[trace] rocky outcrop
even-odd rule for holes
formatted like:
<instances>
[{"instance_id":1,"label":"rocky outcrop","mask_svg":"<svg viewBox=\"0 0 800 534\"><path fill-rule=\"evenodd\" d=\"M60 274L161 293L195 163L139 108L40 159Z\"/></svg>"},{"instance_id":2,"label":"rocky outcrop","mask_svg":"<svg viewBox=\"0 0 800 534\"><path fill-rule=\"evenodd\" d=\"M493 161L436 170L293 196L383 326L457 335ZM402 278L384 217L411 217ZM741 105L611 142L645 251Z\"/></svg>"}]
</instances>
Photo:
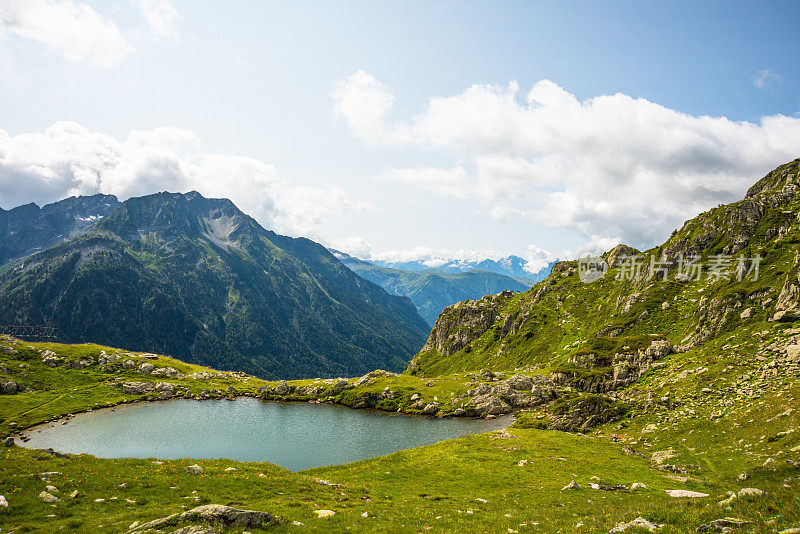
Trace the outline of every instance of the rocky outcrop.
<instances>
[{"instance_id":1,"label":"rocky outcrop","mask_svg":"<svg viewBox=\"0 0 800 534\"><path fill-rule=\"evenodd\" d=\"M530 408L541 405L558 397L558 390L547 377L542 376L530 377L518 374L503 381L493 384L482 383L470 390L462 397L470 408L470 413L479 416L509 414L514 408Z\"/></svg>"},{"instance_id":2,"label":"rocky outcrop","mask_svg":"<svg viewBox=\"0 0 800 534\"><path fill-rule=\"evenodd\" d=\"M555 403L549 409L551 417L550 429L569 432L585 432L598 425L619 419L627 412L628 407L600 395L580 395L580 396L568 399L563 399Z\"/></svg>"},{"instance_id":3,"label":"rocky outcrop","mask_svg":"<svg viewBox=\"0 0 800 534\"><path fill-rule=\"evenodd\" d=\"M13 380L9 380L4 382L0 382L0 394L7 395L12 395L25 390L24 386L19 384Z\"/></svg>"},{"instance_id":4,"label":"rocky outcrop","mask_svg":"<svg viewBox=\"0 0 800 534\"><path fill-rule=\"evenodd\" d=\"M667 340L655 339L646 349L629 350L616 353L610 361L605 357L601 357L592 352L580 351L569 358L568 366L557 369L549 377L553 385L560 386L570 386L584 392L601 394L610 392L634 382L650 369L655 361L675 352L674 347Z\"/></svg>"},{"instance_id":5,"label":"rocky outcrop","mask_svg":"<svg viewBox=\"0 0 800 534\"><path fill-rule=\"evenodd\" d=\"M182 513L178 513L137 526L129 530L130 534L147 532L176 526L186 523L197 523L221 527L225 529L232 527L245 528L257 528L280 522L279 518L267 512L248 510L244 510L218 504L210 504L197 507Z\"/></svg>"},{"instance_id":6,"label":"rocky outcrop","mask_svg":"<svg viewBox=\"0 0 800 534\"><path fill-rule=\"evenodd\" d=\"M703 297L696 312L697 322L695 333L692 339L693 344L699 344L703 343L717 334L732 320L740 320L742 304L742 296L738 294L715 297L709 300L707 297Z\"/></svg>"},{"instance_id":7,"label":"rocky outcrop","mask_svg":"<svg viewBox=\"0 0 800 534\"><path fill-rule=\"evenodd\" d=\"M433 351L440 354L451 355L463 349L478 338L492 326L499 317L499 307L515 294L510 291L505 291L497 295L486 295L480 299L460 302L445 308L437 320L424 347L421 352Z\"/></svg>"},{"instance_id":8,"label":"rocky outcrop","mask_svg":"<svg viewBox=\"0 0 800 534\"><path fill-rule=\"evenodd\" d=\"M795 253L794 266L787 276L784 284L778 296L773 315L771 316L770 320L775 321L787 321L800 319L800 253Z\"/></svg>"},{"instance_id":9,"label":"rocky outcrop","mask_svg":"<svg viewBox=\"0 0 800 534\"><path fill-rule=\"evenodd\" d=\"M625 259L635 256L641 253L638 249L622 244L619 244L603 255L609 267L614 268L620 267Z\"/></svg>"},{"instance_id":10,"label":"rocky outcrop","mask_svg":"<svg viewBox=\"0 0 800 534\"><path fill-rule=\"evenodd\" d=\"M633 353L619 353L615 354L612 364L613 370L613 382L608 391L619 388L634 382L650 369L655 361L675 352L674 348L670 342L665 340L654 340L647 349L643 350L640 349Z\"/></svg>"},{"instance_id":11,"label":"rocky outcrop","mask_svg":"<svg viewBox=\"0 0 800 534\"><path fill-rule=\"evenodd\" d=\"M51 367L55 367L60 365L63 363L63 359L57 356L53 351L47 349L41 352L42 358L42 363Z\"/></svg>"},{"instance_id":12,"label":"rocky outcrop","mask_svg":"<svg viewBox=\"0 0 800 534\"><path fill-rule=\"evenodd\" d=\"M395 373L393 373L380 369L369 372L355 381L352 385L354 387L360 387L365 386L372 383L373 379L379 377L386 377L399 376Z\"/></svg>"},{"instance_id":13,"label":"rocky outcrop","mask_svg":"<svg viewBox=\"0 0 800 534\"><path fill-rule=\"evenodd\" d=\"M150 374L151 376L173 378L183 378L185 375L172 367L155 368Z\"/></svg>"},{"instance_id":14,"label":"rocky outcrop","mask_svg":"<svg viewBox=\"0 0 800 534\"><path fill-rule=\"evenodd\" d=\"M126 394L137 395L145 394L153 391L154 387L153 383L147 382L124 382L122 385L123 392Z\"/></svg>"}]
</instances>

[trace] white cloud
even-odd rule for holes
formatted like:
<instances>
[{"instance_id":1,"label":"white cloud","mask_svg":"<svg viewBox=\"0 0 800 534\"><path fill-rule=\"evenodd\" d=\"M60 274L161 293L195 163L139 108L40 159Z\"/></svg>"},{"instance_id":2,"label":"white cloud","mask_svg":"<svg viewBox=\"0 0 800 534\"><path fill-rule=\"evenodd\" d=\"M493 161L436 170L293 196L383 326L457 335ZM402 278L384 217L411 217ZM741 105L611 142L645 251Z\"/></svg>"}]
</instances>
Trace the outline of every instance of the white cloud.
<instances>
[{"instance_id":1,"label":"white cloud","mask_svg":"<svg viewBox=\"0 0 800 534\"><path fill-rule=\"evenodd\" d=\"M69 60L75 62L84 62L101 67L111 67L119 63L133 48L126 38L121 34L114 21L108 20L86 4L67 0L3 0L0 4L0 33L4 29L12 34L42 43Z\"/></svg>"},{"instance_id":2,"label":"white cloud","mask_svg":"<svg viewBox=\"0 0 800 534\"><path fill-rule=\"evenodd\" d=\"M567 259L574 259L587 256L598 256L610 250L617 245L623 242L621 238L617 237L603 237L595 235L590 235L585 243L575 249L562 251L560 257Z\"/></svg>"},{"instance_id":3,"label":"white cloud","mask_svg":"<svg viewBox=\"0 0 800 534\"><path fill-rule=\"evenodd\" d=\"M357 258L370 258L372 253L372 248L365 238L358 236L332 240L326 244L331 248L340 251Z\"/></svg>"},{"instance_id":4,"label":"white cloud","mask_svg":"<svg viewBox=\"0 0 800 534\"><path fill-rule=\"evenodd\" d=\"M753 79L753 84L759 89L768 89L774 85L781 82L782 80L781 76L777 73L768 68L757 71Z\"/></svg>"},{"instance_id":5,"label":"white cloud","mask_svg":"<svg viewBox=\"0 0 800 534\"><path fill-rule=\"evenodd\" d=\"M345 80L337 82L332 95L335 103L334 110L334 116L343 118L356 136L368 144L384 142L393 137L397 137L397 141L403 141L403 128L396 125L389 127L384 124L384 118L391 110L394 104L394 97L385 86L368 73L359 70Z\"/></svg>"},{"instance_id":6,"label":"white cloud","mask_svg":"<svg viewBox=\"0 0 800 534\"><path fill-rule=\"evenodd\" d=\"M448 196L456 198L470 198L469 192L461 186L471 178L466 170L460 167L454 167L450 169L443 169L431 167L421 167L409 169L391 169L377 177L377 181L391 181L422 188L427 189L442 196Z\"/></svg>"},{"instance_id":7,"label":"white cloud","mask_svg":"<svg viewBox=\"0 0 800 534\"><path fill-rule=\"evenodd\" d=\"M604 95L582 101L549 80L537 82L523 99L515 82L505 85L475 85L454 96L430 98L425 109L407 122L390 120L395 98L387 86L361 70L338 83L334 96L335 113L344 119L353 134L369 145L382 145L395 148L413 146L440 153L453 162L449 168L392 169L379 176L411 187L425 188L443 196L465 199L490 217L568 228L584 234L590 242L621 240L637 247L649 246L665 238L671 229L713 205L738 199L753 182L775 166L797 157L800 144L800 118L779 115L764 117L757 122L736 122L723 117L693 116L622 94Z\"/></svg>"},{"instance_id":8,"label":"white cloud","mask_svg":"<svg viewBox=\"0 0 800 534\"><path fill-rule=\"evenodd\" d=\"M526 246L522 257L527 261L526 269L534 274L544 268L552 262L559 258L552 253L533 244L531 244ZM562 254L562 257L566 258L567 256Z\"/></svg>"},{"instance_id":9,"label":"white cloud","mask_svg":"<svg viewBox=\"0 0 800 534\"><path fill-rule=\"evenodd\" d=\"M30 133L13 136L0 129L0 198L5 209L33 201L43 204L74 195L101 193L115 194L121 199L162 191L183 191L196 190L205 196L230 198L241 209L275 231L295 236L301 235L321 240L326 216L348 211L366 209L365 205L351 201L343 190L333 187L325 189L290 185L281 179L273 165L248 157L207 153L202 150L199 138L190 131L177 128L161 128L145 131L132 131L124 141L89 130L77 123L60 121L41 133Z\"/></svg>"},{"instance_id":10,"label":"white cloud","mask_svg":"<svg viewBox=\"0 0 800 534\"><path fill-rule=\"evenodd\" d=\"M176 25L181 16L169 0L133 0L133 4L140 9L147 23L153 38L159 41L165 41L170 40L177 41L179 36Z\"/></svg>"}]
</instances>

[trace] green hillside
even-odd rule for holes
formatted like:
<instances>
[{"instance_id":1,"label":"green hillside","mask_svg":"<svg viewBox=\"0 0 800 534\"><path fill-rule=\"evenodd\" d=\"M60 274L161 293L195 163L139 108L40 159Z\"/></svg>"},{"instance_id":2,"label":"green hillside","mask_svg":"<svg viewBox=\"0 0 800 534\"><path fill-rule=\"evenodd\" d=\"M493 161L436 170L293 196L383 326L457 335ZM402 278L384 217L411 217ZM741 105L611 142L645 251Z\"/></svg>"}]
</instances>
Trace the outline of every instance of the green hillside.
<instances>
[{"instance_id":1,"label":"green hillside","mask_svg":"<svg viewBox=\"0 0 800 534\"><path fill-rule=\"evenodd\" d=\"M772 320L791 321L800 318L798 281L800 232L797 215L800 211L797 160L780 167L759 181L742 201L713 209L687 222L663 244L639 255L640 273L632 279L618 259L605 277L591 283L581 282L576 261L556 263L549 278L522 294L505 293L447 307L438 319L425 347L412 361L407 371L424 376L434 376L460 371L485 368L508 370L561 365L574 367L582 355L594 353L600 363L609 364L620 349L617 338L657 335L684 349L698 347L714 339L745 335L766 326L773 327ZM691 255L704 266L698 281L696 270L678 268L681 256L687 261ZM760 257L758 276L748 273L756 256ZM745 259L741 281L736 271L740 257ZM605 255L616 257L621 246ZM728 266L718 274L715 264ZM661 270L669 270L666 279Z\"/></svg>"}]
</instances>

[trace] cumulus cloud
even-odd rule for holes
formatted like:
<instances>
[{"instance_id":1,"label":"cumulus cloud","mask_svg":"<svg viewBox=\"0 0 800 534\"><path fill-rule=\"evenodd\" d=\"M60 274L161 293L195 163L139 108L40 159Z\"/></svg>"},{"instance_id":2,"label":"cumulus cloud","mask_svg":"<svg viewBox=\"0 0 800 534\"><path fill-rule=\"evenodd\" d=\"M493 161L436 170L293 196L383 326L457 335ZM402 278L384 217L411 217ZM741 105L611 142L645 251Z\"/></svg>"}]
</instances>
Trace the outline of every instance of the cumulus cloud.
<instances>
[{"instance_id":1,"label":"cumulus cloud","mask_svg":"<svg viewBox=\"0 0 800 534\"><path fill-rule=\"evenodd\" d=\"M84 62L101 67L113 67L134 49L117 27L114 21L106 19L88 5L70 0L4 0L0 5L0 33L4 30L12 34L41 43L72 62Z\"/></svg>"},{"instance_id":2,"label":"cumulus cloud","mask_svg":"<svg viewBox=\"0 0 800 534\"><path fill-rule=\"evenodd\" d=\"M68 196L99 193L114 194L121 199L162 191L181 191L196 190L205 196L230 198L241 209L269 228L281 233L306 236L318 239L322 236L326 216L352 210L365 209L365 205L351 201L345 191L333 187L325 189L290 185L280 178L272 165L252 158L203 152L199 137L191 132L180 128L158 128L146 131L132 131L123 142L109 135L90 131L75 122L58 122L42 133L27 133L13 136L0 129L0 204L6 209L32 201L42 204L59 200Z\"/></svg>"},{"instance_id":3,"label":"cumulus cloud","mask_svg":"<svg viewBox=\"0 0 800 534\"><path fill-rule=\"evenodd\" d=\"M740 198L747 187L773 167L797 157L800 144L800 118L778 115L763 117L757 122L736 122L723 117L694 116L670 109L649 101L619 93L580 100L550 80L541 80L524 97L515 81L506 85L473 85L458 95L430 98L425 108L407 122L390 120L395 98L387 87L368 73L359 71L338 83L333 96L335 114L343 119L353 134L367 144L398 148L411 146L439 153L452 160L451 167L392 169L377 177L468 201L492 219L517 220L572 229L585 235L590 244L620 240L638 247L650 246L664 238L672 228L709 207Z\"/></svg>"},{"instance_id":4,"label":"cumulus cloud","mask_svg":"<svg viewBox=\"0 0 800 534\"><path fill-rule=\"evenodd\" d=\"M358 236L331 240L326 244L331 248L360 259L367 259L371 257L372 253L372 248L365 238Z\"/></svg>"},{"instance_id":5,"label":"cumulus cloud","mask_svg":"<svg viewBox=\"0 0 800 534\"><path fill-rule=\"evenodd\" d=\"M384 123L385 118L394 106L394 97L385 85L380 82L373 76L363 71L359 70L345 80L338 81L335 85L333 95L335 117L344 119L355 135L370 145L396 139L397 142L403 142L406 133L401 125L388 125Z\"/></svg>"},{"instance_id":6,"label":"cumulus cloud","mask_svg":"<svg viewBox=\"0 0 800 534\"><path fill-rule=\"evenodd\" d=\"M780 83L782 80L781 76L777 73L768 68L757 71L753 79L753 84L759 89L767 89L771 87L775 84Z\"/></svg>"},{"instance_id":7,"label":"cumulus cloud","mask_svg":"<svg viewBox=\"0 0 800 534\"><path fill-rule=\"evenodd\" d=\"M534 274L544 268L552 262L560 258L556 256L550 251L543 249L536 245L532 244L526 246L522 257L527 261L526 269ZM571 257L562 253L560 257Z\"/></svg>"},{"instance_id":8,"label":"cumulus cloud","mask_svg":"<svg viewBox=\"0 0 800 534\"><path fill-rule=\"evenodd\" d=\"M176 25L180 17L178 12L169 0L133 0L134 5L139 8L147 23L153 38L159 41L178 40L179 36Z\"/></svg>"}]
</instances>

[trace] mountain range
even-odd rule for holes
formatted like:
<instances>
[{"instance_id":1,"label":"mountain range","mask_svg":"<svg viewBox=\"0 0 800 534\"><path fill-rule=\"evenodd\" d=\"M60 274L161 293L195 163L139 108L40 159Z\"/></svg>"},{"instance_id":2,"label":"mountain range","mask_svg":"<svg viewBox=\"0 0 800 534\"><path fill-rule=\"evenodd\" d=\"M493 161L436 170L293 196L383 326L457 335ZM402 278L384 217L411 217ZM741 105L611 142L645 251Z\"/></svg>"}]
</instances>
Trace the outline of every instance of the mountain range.
<instances>
[{"instance_id":1,"label":"mountain range","mask_svg":"<svg viewBox=\"0 0 800 534\"><path fill-rule=\"evenodd\" d=\"M40 209L33 204L0 213L0 246L6 262L0 269L0 324L41 324L58 327L60 339L67 342L94 342L165 354L223 369L244 371L258 376L288 378L358 374L377 368L399 371L423 343L429 329L408 298L388 295L382 288L357 276L322 246L307 239L285 237L265 229L226 199L208 199L195 192L184 194L162 193L117 202L113 196L75 197Z\"/></svg>"},{"instance_id":2,"label":"mountain range","mask_svg":"<svg viewBox=\"0 0 800 534\"><path fill-rule=\"evenodd\" d=\"M360 276L383 287L390 294L409 297L429 325L433 326L436 319L444 308L459 301L479 298L487 294L495 294L505 290L518 291L527 291L531 285L513 277L488 271L474 270L447 273L432 269L409 271L381 266L348 255L332 249L333 254L348 267Z\"/></svg>"},{"instance_id":3,"label":"mountain range","mask_svg":"<svg viewBox=\"0 0 800 534\"><path fill-rule=\"evenodd\" d=\"M551 268L555 261L550 262L544 267L533 271L529 270L528 260L515 255L512 255L498 259L485 258L481 259L446 259L434 262L422 260L398 261L393 261L370 259L369 262L377 266L412 272L428 272L454 274L472 271L481 271L490 272L513 278L525 285L530 286L543 279L549 274Z\"/></svg>"}]
</instances>

